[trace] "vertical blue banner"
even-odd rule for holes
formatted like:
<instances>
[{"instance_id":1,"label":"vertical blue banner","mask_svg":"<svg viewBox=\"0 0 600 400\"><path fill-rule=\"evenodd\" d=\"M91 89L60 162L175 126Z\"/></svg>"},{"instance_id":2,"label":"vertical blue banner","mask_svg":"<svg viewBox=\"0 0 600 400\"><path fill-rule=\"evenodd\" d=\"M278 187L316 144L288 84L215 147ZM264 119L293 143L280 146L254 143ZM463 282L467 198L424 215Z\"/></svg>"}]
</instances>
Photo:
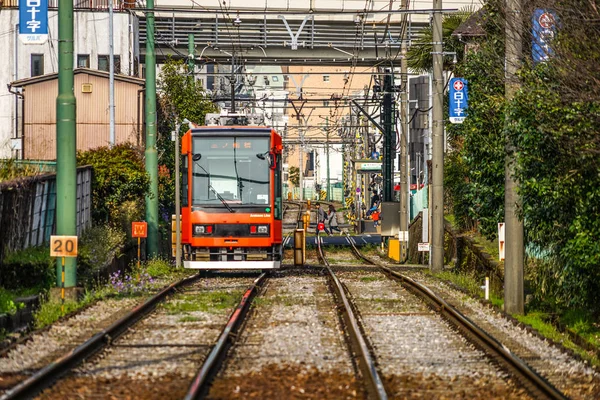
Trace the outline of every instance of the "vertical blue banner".
<instances>
[{"instance_id":1,"label":"vertical blue banner","mask_svg":"<svg viewBox=\"0 0 600 400\"><path fill-rule=\"evenodd\" d=\"M557 20L556 15L553 11L542 9L536 9L533 14L532 19L532 35L533 39L532 44L532 56L535 64L546 61L555 54L550 46L550 43L554 38L556 31Z\"/></svg>"},{"instance_id":2,"label":"vertical blue banner","mask_svg":"<svg viewBox=\"0 0 600 400\"><path fill-rule=\"evenodd\" d=\"M46 42L48 37L48 0L19 0L19 37L22 42L26 44L42 44Z\"/></svg>"},{"instance_id":3,"label":"vertical blue banner","mask_svg":"<svg viewBox=\"0 0 600 400\"><path fill-rule=\"evenodd\" d=\"M452 78L449 83L449 118L451 123L463 123L466 116L466 111L468 104L468 93L467 80L463 78Z\"/></svg>"}]
</instances>

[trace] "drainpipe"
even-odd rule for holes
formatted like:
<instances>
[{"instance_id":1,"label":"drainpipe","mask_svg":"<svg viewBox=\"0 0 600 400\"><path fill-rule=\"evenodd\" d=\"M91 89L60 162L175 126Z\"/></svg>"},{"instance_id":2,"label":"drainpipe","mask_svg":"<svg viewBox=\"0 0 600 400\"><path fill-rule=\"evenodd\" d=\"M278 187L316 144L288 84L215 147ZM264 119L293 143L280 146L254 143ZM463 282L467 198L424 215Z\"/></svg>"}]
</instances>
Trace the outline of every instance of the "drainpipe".
<instances>
[{"instance_id":1,"label":"drainpipe","mask_svg":"<svg viewBox=\"0 0 600 400\"><path fill-rule=\"evenodd\" d=\"M15 134L14 138L18 138L18 108L18 98L20 97L22 101L21 104L21 133L22 131L21 140L21 159L24 159L24 122L25 124L24 117L24 95L16 90L14 92L12 89L12 85L9 83L7 86L9 92L15 95L15 109L16 113L15 124Z\"/></svg>"}]
</instances>

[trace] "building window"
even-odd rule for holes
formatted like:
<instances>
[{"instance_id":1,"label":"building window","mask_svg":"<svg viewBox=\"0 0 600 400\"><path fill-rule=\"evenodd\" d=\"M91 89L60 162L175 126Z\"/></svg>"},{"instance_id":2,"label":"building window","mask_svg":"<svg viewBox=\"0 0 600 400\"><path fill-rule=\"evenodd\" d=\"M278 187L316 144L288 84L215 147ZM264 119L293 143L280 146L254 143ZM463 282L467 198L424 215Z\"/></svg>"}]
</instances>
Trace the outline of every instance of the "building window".
<instances>
[{"instance_id":1,"label":"building window","mask_svg":"<svg viewBox=\"0 0 600 400\"><path fill-rule=\"evenodd\" d=\"M328 107L329 105L329 101L325 100L324 102L323 100L323 105L324 107Z\"/></svg>"},{"instance_id":2,"label":"building window","mask_svg":"<svg viewBox=\"0 0 600 400\"><path fill-rule=\"evenodd\" d=\"M78 54L77 57L77 68L89 68L90 66L90 56L85 54Z\"/></svg>"},{"instance_id":3,"label":"building window","mask_svg":"<svg viewBox=\"0 0 600 400\"><path fill-rule=\"evenodd\" d=\"M98 55L98 70L109 72L109 55ZM114 72L116 73L120 73L120 55L115 55L113 56L114 60Z\"/></svg>"},{"instance_id":4,"label":"building window","mask_svg":"<svg viewBox=\"0 0 600 400\"><path fill-rule=\"evenodd\" d=\"M43 75L44 73L44 55L42 54L31 54L31 77L36 76Z\"/></svg>"},{"instance_id":5,"label":"building window","mask_svg":"<svg viewBox=\"0 0 600 400\"><path fill-rule=\"evenodd\" d=\"M330 76L328 75L323 75L323 81L325 82L329 82L330 80Z\"/></svg>"}]
</instances>

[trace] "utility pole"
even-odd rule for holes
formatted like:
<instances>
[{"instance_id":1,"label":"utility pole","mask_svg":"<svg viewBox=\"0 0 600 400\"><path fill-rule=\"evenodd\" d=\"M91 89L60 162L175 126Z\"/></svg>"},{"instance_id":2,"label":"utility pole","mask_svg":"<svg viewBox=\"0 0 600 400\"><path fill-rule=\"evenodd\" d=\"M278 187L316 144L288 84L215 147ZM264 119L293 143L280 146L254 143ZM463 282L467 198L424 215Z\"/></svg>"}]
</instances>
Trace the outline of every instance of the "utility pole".
<instances>
[{"instance_id":1,"label":"utility pole","mask_svg":"<svg viewBox=\"0 0 600 400\"><path fill-rule=\"evenodd\" d=\"M515 154L517 150L509 138L506 129L505 140L505 223L506 246L505 253L504 298L504 311L510 314L524 314L524 289L523 285L524 265L524 255L523 222L519 220L517 213L521 206L521 200L517 193L518 181L514 178L515 166ZM523 28L521 0L507 0L506 4L505 81L505 94L507 103L513 99L520 85L517 72L521 65L522 49L522 34ZM513 123L506 117L505 129Z\"/></svg>"},{"instance_id":2,"label":"utility pole","mask_svg":"<svg viewBox=\"0 0 600 400\"><path fill-rule=\"evenodd\" d=\"M433 50L432 54L433 60L433 94L432 115L433 119L432 142L433 149L432 168L432 226L431 235L432 239L431 254L431 271L436 272L442 271L444 264L444 215L443 192L444 162L444 130L443 107L443 90L444 86L443 65L442 7L442 0L433 0Z\"/></svg>"},{"instance_id":3,"label":"utility pole","mask_svg":"<svg viewBox=\"0 0 600 400\"><path fill-rule=\"evenodd\" d=\"M116 142L115 127L115 110L114 87L114 44L113 21L113 0L108 0L109 10L109 107L110 129L110 147L114 146Z\"/></svg>"},{"instance_id":4,"label":"utility pole","mask_svg":"<svg viewBox=\"0 0 600 400\"><path fill-rule=\"evenodd\" d=\"M150 190L146 197L146 220L148 228L147 245L147 251L149 256L156 256L158 251L158 159L156 146L157 132L156 95L156 66L155 47L154 0L147 0L147 11L146 15L147 31L146 56L145 58L146 70L145 103L146 135L145 164L146 170L150 178Z\"/></svg>"},{"instance_id":5,"label":"utility pole","mask_svg":"<svg viewBox=\"0 0 600 400\"><path fill-rule=\"evenodd\" d=\"M331 190L330 179L330 166L329 139L329 134L328 117L326 117L326 152L327 174L327 201L331 201L331 193L330 195Z\"/></svg>"},{"instance_id":6,"label":"utility pole","mask_svg":"<svg viewBox=\"0 0 600 400\"><path fill-rule=\"evenodd\" d=\"M76 99L74 93L74 75L73 71L74 59L73 55L74 47L73 0L59 0L58 17L58 48L59 52L58 95L56 101L56 149L57 163L56 226L57 235L73 236L77 235L76 172ZM75 287L77 282L76 265L76 257L66 257L64 287ZM61 286L62 276L62 264L60 258L57 258L57 285Z\"/></svg>"},{"instance_id":7,"label":"utility pole","mask_svg":"<svg viewBox=\"0 0 600 400\"><path fill-rule=\"evenodd\" d=\"M175 143L175 152L174 156L175 160L175 196L176 236L176 247L175 251L176 267L181 267L181 261L181 209L180 172L180 147L179 145L180 141L179 139L180 127L179 119L176 115L174 135Z\"/></svg>"},{"instance_id":8,"label":"utility pole","mask_svg":"<svg viewBox=\"0 0 600 400\"><path fill-rule=\"evenodd\" d=\"M400 260L404 261L407 257L408 242L409 206L409 196L410 184L407 178L407 147L409 130L407 106L408 108L408 81L407 77L408 73L407 56L407 28L404 24L401 46L401 52L402 56L401 61L401 110L400 117L402 126L400 139L401 143L400 170L400 231L399 239L401 252ZM403 8L406 8L406 0L403 0ZM406 19L402 18L405 25Z\"/></svg>"},{"instance_id":9,"label":"utility pole","mask_svg":"<svg viewBox=\"0 0 600 400\"><path fill-rule=\"evenodd\" d=\"M393 163L395 155L395 133L393 132L394 120L393 116L394 112L394 108L392 92L393 92L392 76L390 71L386 69L386 74L384 77L384 84L383 89L384 93L383 100L382 123L384 130L384 149L382 170L384 182L383 195L383 201L388 202L393 201L393 186L392 182L393 174Z\"/></svg>"}]
</instances>

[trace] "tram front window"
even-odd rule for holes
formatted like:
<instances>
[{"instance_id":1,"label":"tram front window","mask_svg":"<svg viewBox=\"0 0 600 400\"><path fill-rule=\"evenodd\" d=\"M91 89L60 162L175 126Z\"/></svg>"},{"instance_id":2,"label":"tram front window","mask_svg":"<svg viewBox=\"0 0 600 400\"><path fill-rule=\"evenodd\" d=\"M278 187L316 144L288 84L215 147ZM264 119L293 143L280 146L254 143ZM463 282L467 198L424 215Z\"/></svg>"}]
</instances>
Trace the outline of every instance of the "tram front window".
<instances>
[{"instance_id":1,"label":"tram front window","mask_svg":"<svg viewBox=\"0 0 600 400\"><path fill-rule=\"evenodd\" d=\"M269 153L269 137L206 137L193 137L193 151L195 155L193 167L192 205L212 205L219 206L224 201L231 205L270 205L269 185L270 179L269 158L264 156Z\"/></svg>"}]
</instances>

